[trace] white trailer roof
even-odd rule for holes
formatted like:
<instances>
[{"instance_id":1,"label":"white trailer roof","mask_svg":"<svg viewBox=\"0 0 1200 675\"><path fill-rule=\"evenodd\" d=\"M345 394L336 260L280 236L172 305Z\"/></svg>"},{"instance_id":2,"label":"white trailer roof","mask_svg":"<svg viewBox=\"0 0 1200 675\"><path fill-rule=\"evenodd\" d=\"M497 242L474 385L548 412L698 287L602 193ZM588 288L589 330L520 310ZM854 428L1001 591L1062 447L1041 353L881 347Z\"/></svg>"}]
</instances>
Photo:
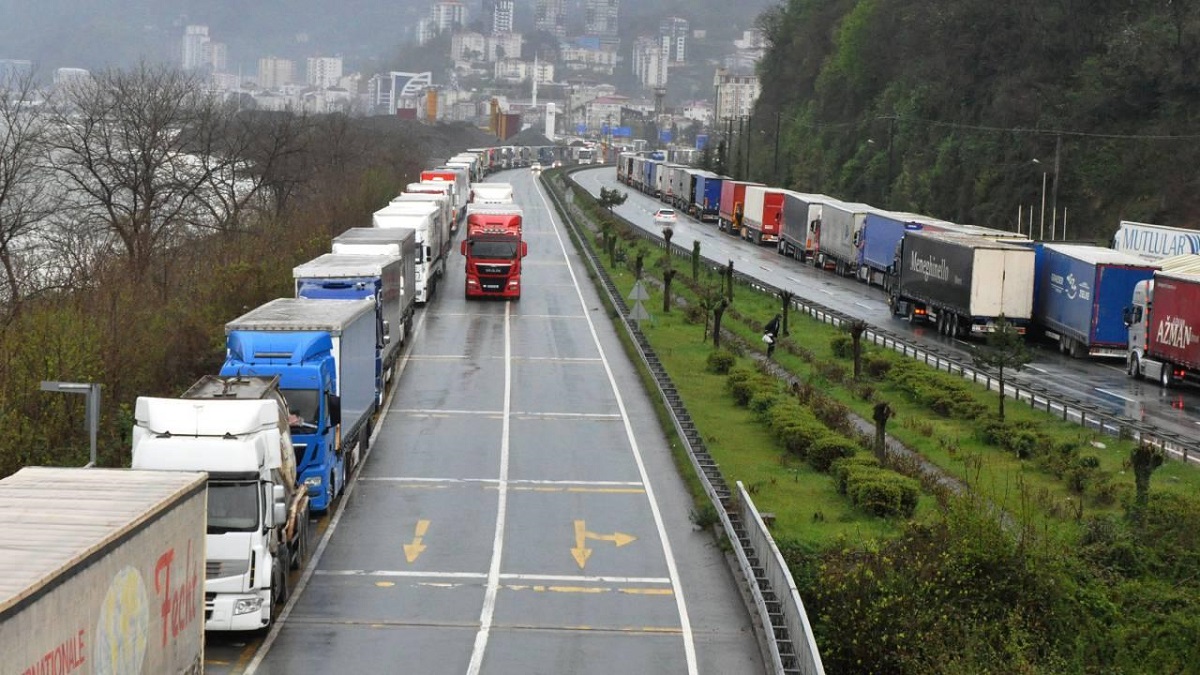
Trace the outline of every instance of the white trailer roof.
<instances>
[{"instance_id":1,"label":"white trailer roof","mask_svg":"<svg viewBox=\"0 0 1200 675\"><path fill-rule=\"evenodd\" d=\"M226 324L226 333L236 330L289 331L325 331L338 334L363 314L375 311L375 301L367 299L359 300L335 300L292 298L279 298L258 307Z\"/></svg>"},{"instance_id":2,"label":"white trailer roof","mask_svg":"<svg viewBox=\"0 0 1200 675\"><path fill-rule=\"evenodd\" d=\"M401 262L401 258L397 256L335 253L328 253L295 267L293 271L293 279L317 277L322 278L376 276L382 274L387 266Z\"/></svg>"},{"instance_id":3,"label":"white trailer roof","mask_svg":"<svg viewBox=\"0 0 1200 675\"><path fill-rule=\"evenodd\" d=\"M57 577L105 550L106 546L128 532L137 531L164 509L205 489L206 474L193 472L139 471L123 469L26 467L0 482L0 561L0 616L42 589Z\"/></svg>"},{"instance_id":4,"label":"white trailer roof","mask_svg":"<svg viewBox=\"0 0 1200 675\"><path fill-rule=\"evenodd\" d=\"M1159 268L1159 264L1129 253L1092 245L1074 244L1047 243L1043 245L1045 249L1055 251L1090 264L1105 264L1124 265L1149 268Z\"/></svg>"},{"instance_id":5,"label":"white trailer roof","mask_svg":"<svg viewBox=\"0 0 1200 675\"><path fill-rule=\"evenodd\" d=\"M906 236L916 236L943 241L956 243L978 249L1005 250L1024 250L1033 253L1033 248L1003 239L997 239L961 232L951 232L924 230L909 232Z\"/></svg>"},{"instance_id":6,"label":"white trailer roof","mask_svg":"<svg viewBox=\"0 0 1200 675\"><path fill-rule=\"evenodd\" d=\"M399 244L410 239L415 241L416 231L410 228L384 228L362 227L360 228L350 228L332 239L333 243L395 243Z\"/></svg>"}]
</instances>

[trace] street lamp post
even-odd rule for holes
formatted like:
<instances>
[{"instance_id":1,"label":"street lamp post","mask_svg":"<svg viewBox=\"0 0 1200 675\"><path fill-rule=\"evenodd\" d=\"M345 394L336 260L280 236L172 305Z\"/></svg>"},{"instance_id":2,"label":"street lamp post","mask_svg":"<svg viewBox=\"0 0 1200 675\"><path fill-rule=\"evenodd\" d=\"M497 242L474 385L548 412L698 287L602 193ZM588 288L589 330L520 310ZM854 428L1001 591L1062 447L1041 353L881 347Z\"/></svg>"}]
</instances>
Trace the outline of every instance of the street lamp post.
<instances>
[{"instance_id":1,"label":"street lamp post","mask_svg":"<svg viewBox=\"0 0 1200 675\"><path fill-rule=\"evenodd\" d=\"M44 391L82 394L86 396L86 405L85 424L89 433L90 447L90 460L86 467L95 467L97 460L97 440L100 411L100 389L101 385L93 383L83 383L48 381L42 381L39 388Z\"/></svg>"}]
</instances>

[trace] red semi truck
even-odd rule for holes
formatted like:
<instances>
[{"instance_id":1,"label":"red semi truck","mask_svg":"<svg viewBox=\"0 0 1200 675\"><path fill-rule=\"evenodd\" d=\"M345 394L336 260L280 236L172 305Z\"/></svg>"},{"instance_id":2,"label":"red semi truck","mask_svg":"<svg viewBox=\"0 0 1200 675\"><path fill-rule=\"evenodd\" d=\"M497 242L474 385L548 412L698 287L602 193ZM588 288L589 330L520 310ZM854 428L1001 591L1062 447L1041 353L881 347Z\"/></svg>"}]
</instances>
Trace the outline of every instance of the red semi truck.
<instances>
[{"instance_id":1,"label":"red semi truck","mask_svg":"<svg viewBox=\"0 0 1200 675\"><path fill-rule=\"evenodd\" d=\"M1125 309L1125 322L1129 329L1128 374L1136 378L1147 377L1156 379L1163 388L1188 380L1195 380L1200 373L1200 275L1159 272L1151 279L1138 282L1134 288L1131 306Z\"/></svg>"},{"instance_id":2,"label":"red semi truck","mask_svg":"<svg viewBox=\"0 0 1200 675\"><path fill-rule=\"evenodd\" d=\"M722 182L721 197L718 215L718 230L742 235L743 219L745 207L745 193L748 186L762 184L745 181L739 181L727 180Z\"/></svg>"},{"instance_id":3,"label":"red semi truck","mask_svg":"<svg viewBox=\"0 0 1200 675\"><path fill-rule=\"evenodd\" d=\"M764 186L750 185L744 191L744 205L742 237L758 245L769 243L779 243L783 209L784 195L781 190Z\"/></svg>"},{"instance_id":4,"label":"red semi truck","mask_svg":"<svg viewBox=\"0 0 1200 675\"><path fill-rule=\"evenodd\" d=\"M514 204L498 205L482 205L470 204L467 210L466 238L460 243L460 251L466 258L466 278L465 295L467 299L482 297L496 297L520 299L522 258L527 254L527 245L522 238L522 209Z\"/></svg>"}]
</instances>

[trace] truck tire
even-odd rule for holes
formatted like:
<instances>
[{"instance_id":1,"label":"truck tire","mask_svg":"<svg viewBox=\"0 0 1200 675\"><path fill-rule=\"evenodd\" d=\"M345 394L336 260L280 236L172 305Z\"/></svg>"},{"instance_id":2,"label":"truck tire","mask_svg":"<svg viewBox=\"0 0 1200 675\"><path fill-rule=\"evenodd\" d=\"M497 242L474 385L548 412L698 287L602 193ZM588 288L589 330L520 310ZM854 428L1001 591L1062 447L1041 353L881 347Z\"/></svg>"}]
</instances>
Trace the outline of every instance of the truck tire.
<instances>
[{"instance_id":1,"label":"truck tire","mask_svg":"<svg viewBox=\"0 0 1200 675\"><path fill-rule=\"evenodd\" d=\"M1136 353L1130 353L1127 364L1127 372L1130 377L1140 380L1144 377L1140 371L1140 365L1138 357Z\"/></svg>"},{"instance_id":2,"label":"truck tire","mask_svg":"<svg viewBox=\"0 0 1200 675\"><path fill-rule=\"evenodd\" d=\"M272 595L272 599L275 605L280 606L284 605L289 598L288 578L288 574L280 560L287 560L287 551L285 545L284 550L284 555L276 557L273 567L273 574L275 574L276 582Z\"/></svg>"}]
</instances>

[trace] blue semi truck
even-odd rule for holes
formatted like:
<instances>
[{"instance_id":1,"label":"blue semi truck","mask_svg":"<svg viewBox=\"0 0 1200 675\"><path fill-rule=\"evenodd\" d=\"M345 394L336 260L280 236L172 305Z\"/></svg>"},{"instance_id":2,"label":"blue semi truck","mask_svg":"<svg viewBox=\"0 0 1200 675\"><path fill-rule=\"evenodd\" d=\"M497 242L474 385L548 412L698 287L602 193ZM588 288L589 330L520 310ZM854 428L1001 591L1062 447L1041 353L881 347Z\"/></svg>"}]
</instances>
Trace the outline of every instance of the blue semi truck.
<instances>
[{"instance_id":1,"label":"blue semi truck","mask_svg":"<svg viewBox=\"0 0 1200 675\"><path fill-rule=\"evenodd\" d=\"M715 222L718 218L719 207L721 202L722 182L727 178L711 172L700 172L695 175L693 198L693 209L698 220L702 222Z\"/></svg>"},{"instance_id":2,"label":"blue semi truck","mask_svg":"<svg viewBox=\"0 0 1200 675\"><path fill-rule=\"evenodd\" d=\"M320 300L281 298L265 304L226 324L227 356L220 375L279 376L279 385L292 415L290 424L299 480L307 488L312 511L326 511L345 486L369 442L371 418L376 408L377 323L374 300Z\"/></svg>"},{"instance_id":3,"label":"blue semi truck","mask_svg":"<svg viewBox=\"0 0 1200 675\"><path fill-rule=\"evenodd\" d=\"M1036 245L1033 320L1047 338L1057 341L1061 352L1075 357L1098 356L1125 358L1128 352L1128 330L1124 321L1123 310L1129 304L1137 283L1152 278L1158 265L1132 254L1096 246L1046 243Z\"/></svg>"},{"instance_id":4,"label":"blue semi truck","mask_svg":"<svg viewBox=\"0 0 1200 675\"><path fill-rule=\"evenodd\" d=\"M415 249L411 230L394 230L408 235L409 246L403 250L405 256L332 253L323 255L294 268L296 298L346 300L368 299L375 303L378 358L377 365L377 405L382 405L385 391L392 379L395 366L411 328L415 304Z\"/></svg>"}]
</instances>

